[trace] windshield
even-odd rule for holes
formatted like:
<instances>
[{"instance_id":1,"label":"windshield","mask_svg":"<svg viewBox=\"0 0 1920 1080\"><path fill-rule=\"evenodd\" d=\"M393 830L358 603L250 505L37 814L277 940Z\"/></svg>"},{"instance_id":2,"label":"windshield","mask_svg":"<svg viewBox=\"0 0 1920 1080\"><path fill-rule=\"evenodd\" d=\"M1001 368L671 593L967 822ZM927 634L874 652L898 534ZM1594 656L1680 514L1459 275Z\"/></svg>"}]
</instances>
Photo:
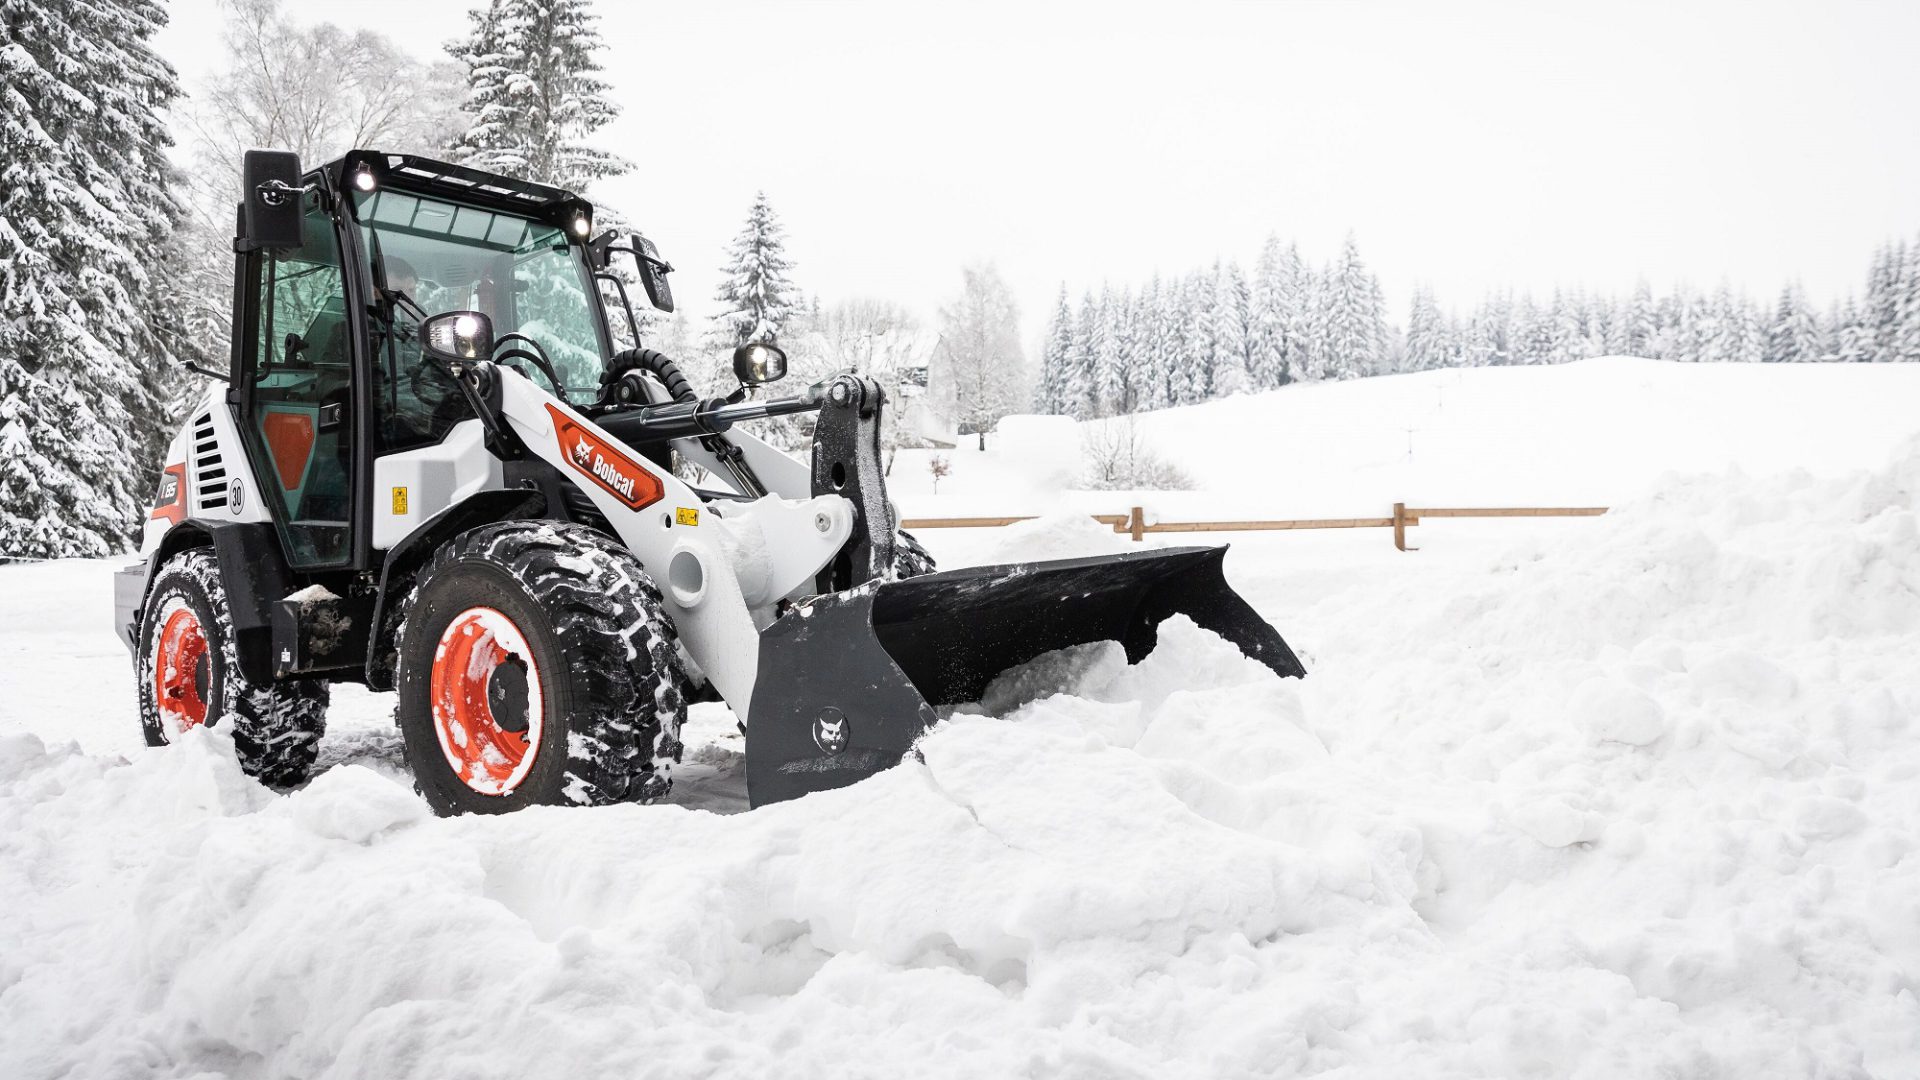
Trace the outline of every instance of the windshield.
<instances>
[{"instance_id":1,"label":"windshield","mask_svg":"<svg viewBox=\"0 0 1920 1080\"><path fill-rule=\"evenodd\" d=\"M513 214L483 210L398 191L384 190L355 195L364 253L383 260L387 287L405 292L430 315L453 310L477 310L490 316L497 340L515 332L534 340L561 378L563 396L579 404L594 399L604 358L596 310L589 298L590 281L583 262L558 227ZM419 348L406 327L397 327L395 365L408 370L420 362ZM518 365L542 387L547 382L529 363ZM405 369L390 374L404 380Z\"/></svg>"}]
</instances>

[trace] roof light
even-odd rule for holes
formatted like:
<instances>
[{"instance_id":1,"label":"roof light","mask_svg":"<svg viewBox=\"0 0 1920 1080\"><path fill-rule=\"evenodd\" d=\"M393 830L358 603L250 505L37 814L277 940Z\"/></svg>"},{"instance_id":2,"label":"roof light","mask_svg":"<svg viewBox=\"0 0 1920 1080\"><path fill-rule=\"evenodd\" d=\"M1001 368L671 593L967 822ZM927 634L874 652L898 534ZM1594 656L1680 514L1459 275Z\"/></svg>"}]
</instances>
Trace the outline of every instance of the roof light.
<instances>
[{"instance_id":1,"label":"roof light","mask_svg":"<svg viewBox=\"0 0 1920 1080\"><path fill-rule=\"evenodd\" d=\"M360 192L373 192L377 185L377 178L367 163L361 162L354 171L352 178L352 184Z\"/></svg>"},{"instance_id":2,"label":"roof light","mask_svg":"<svg viewBox=\"0 0 1920 1080\"><path fill-rule=\"evenodd\" d=\"M583 239L587 237L591 230L591 221L587 213L578 210L574 215L571 222L571 229L575 236Z\"/></svg>"}]
</instances>

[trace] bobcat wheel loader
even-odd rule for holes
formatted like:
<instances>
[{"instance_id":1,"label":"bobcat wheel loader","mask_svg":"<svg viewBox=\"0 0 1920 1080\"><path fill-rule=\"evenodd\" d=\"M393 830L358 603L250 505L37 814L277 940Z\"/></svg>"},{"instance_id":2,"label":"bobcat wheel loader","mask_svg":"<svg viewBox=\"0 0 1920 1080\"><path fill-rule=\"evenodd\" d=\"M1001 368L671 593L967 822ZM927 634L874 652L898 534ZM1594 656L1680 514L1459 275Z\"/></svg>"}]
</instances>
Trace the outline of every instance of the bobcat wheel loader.
<instances>
[{"instance_id":1,"label":"bobcat wheel loader","mask_svg":"<svg viewBox=\"0 0 1920 1080\"><path fill-rule=\"evenodd\" d=\"M652 305L671 311L668 266L643 236L593 235L593 207L566 191L407 155L358 150L311 172L285 152L249 152L236 225L231 368L171 444L137 563L116 575L115 627L133 653L147 741L163 745L197 725L227 725L245 769L268 784L297 784L314 766L331 683L397 691L396 717L419 789L438 813L507 811L531 804L596 804L654 799L668 793L688 700L724 699L746 730L749 797L755 806L849 784L898 763L945 706L977 700L995 674L1062 646L1115 639L1135 662L1153 647L1158 622L1183 612L1285 677L1304 673L1284 641L1224 581L1221 549L1195 548L940 572L897 526L878 457L883 388L849 372L780 399L748 393L784 375L785 354L769 343L742 345L733 358L739 389L703 399L669 358L648 349L613 350L610 317L638 332L614 253L631 255ZM758 418L817 413L810 461L795 461L741 427ZM696 488L674 473L674 453L713 478Z\"/></svg>"}]
</instances>

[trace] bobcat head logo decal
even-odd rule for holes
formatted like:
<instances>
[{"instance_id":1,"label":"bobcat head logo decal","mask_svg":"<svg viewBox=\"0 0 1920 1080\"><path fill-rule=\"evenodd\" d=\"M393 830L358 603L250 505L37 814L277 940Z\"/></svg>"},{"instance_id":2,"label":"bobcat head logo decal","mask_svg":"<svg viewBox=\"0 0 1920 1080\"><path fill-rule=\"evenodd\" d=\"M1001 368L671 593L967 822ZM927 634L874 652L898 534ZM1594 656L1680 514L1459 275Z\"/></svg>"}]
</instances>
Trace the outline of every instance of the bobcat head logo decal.
<instances>
[{"instance_id":1,"label":"bobcat head logo decal","mask_svg":"<svg viewBox=\"0 0 1920 1080\"><path fill-rule=\"evenodd\" d=\"M837 755L846 749L849 739L848 723L843 713L837 708L829 706L821 710L814 724L813 736L817 746L826 754Z\"/></svg>"},{"instance_id":2,"label":"bobcat head logo decal","mask_svg":"<svg viewBox=\"0 0 1920 1080\"><path fill-rule=\"evenodd\" d=\"M637 511L664 498L664 485L655 474L629 456L625 450L549 403L546 407L554 424L556 444L569 464L600 488L616 497L631 510Z\"/></svg>"}]
</instances>

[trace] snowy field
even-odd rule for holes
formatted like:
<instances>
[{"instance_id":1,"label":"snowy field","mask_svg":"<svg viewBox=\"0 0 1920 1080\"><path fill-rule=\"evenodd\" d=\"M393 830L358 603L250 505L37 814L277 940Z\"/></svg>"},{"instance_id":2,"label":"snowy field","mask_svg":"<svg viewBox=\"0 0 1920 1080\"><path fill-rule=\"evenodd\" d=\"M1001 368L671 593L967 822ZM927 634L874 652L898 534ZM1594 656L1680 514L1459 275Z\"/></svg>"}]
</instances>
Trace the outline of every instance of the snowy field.
<instances>
[{"instance_id":1,"label":"snowy field","mask_svg":"<svg viewBox=\"0 0 1920 1080\"><path fill-rule=\"evenodd\" d=\"M1445 372L1295 389L1154 415L1140 425L1201 487L1150 501L1165 517L1380 514L1390 502L1614 504L1599 520L1423 524L1405 555L1380 531L1230 536L1229 578L1298 650L1311 675L1283 682L1190 623L1164 627L1159 650L1132 669L1107 645L1046 657L925 738L918 760L852 788L746 814L731 714L701 705L672 804L438 821L410 790L383 697L340 689L318 779L287 796L244 779L218 731L157 752L140 745L127 655L107 627L110 562L0 568L0 1077L1278 1077L1920 1077L1920 513L1920 371L1901 366L1704 368L1610 359L1555 369ZM1059 492L1035 455L957 450L939 496L908 454L894 481L908 515L1126 507L1128 494ZM944 565L1136 549L1087 520L1059 514L1009 529L926 533Z\"/></svg>"}]
</instances>

